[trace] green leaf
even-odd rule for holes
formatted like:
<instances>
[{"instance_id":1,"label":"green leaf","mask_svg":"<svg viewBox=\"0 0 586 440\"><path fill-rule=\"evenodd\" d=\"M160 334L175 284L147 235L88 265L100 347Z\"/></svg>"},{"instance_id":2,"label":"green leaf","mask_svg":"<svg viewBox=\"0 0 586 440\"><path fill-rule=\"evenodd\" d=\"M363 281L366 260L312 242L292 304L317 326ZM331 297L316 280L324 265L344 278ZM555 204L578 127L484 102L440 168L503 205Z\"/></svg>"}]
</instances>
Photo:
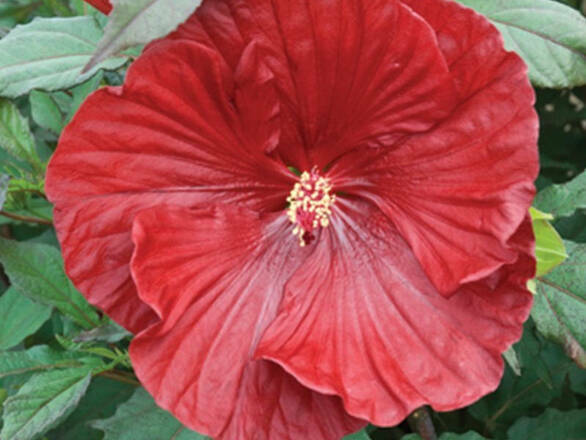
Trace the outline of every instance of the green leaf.
<instances>
[{"instance_id":1,"label":"green leaf","mask_svg":"<svg viewBox=\"0 0 586 440\"><path fill-rule=\"evenodd\" d=\"M30 131L28 120L22 116L14 104L6 99L0 99L0 148L14 159L31 165L33 169L42 170L43 168L39 159L35 148L34 139ZM2 73L0 69L0 78ZM0 46L2 41L0 39Z\"/></svg>"},{"instance_id":2,"label":"green leaf","mask_svg":"<svg viewBox=\"0 0 586 440\"><path fill-rule=\"evenodd\" d=\"M44 4L50 11L51 15L64 16L72 16L72 11L64 4L63 0L42 0Z\"/></svg>"},{"instance_id":3,"label":"green leaf","mask_svg":"<svg viewBox=\"0 0 586 440\"><path fill-rule=\"evenodd\" d=\"M584 439L586 434L586 409L581 409L564 412L551 408L546 410L543 414L535 418L524 417L518 420L508 431L508 440L543 440L560 439L558 440Z\"/></svg>"},{"instance_id":4,"label":"green leaf","mask_svg":"<svg viewBox=\"0 0 586 440\"><path fill-rule=\"evenodd\" d=\"M5 206L5 210L10 212L11 214L28 217L33 217L43 222L50 224L52 220L52 215L53 207L45 198L29 198L24 203L25 206L6 203ZM35 190L39 190L39 185L35 185L28 183L28 181L20 179L11 179L11 186L15 188L17 193L20 188ZM27 223L22 221L12 219L5 217L0 217L0 225L4 223ZM16 206L20 206L20 208L16 208ZM12 205L9 210L9 205Z\"/></svg>"},{"instance_id":5,"label":"green leaf","mask_svg":"<svg viewBox=\"0 0 586 440\"><path fill-rule=\"evenodd\" d=\"M74 12L78 15L86 15L99 16L104 14L102 13L90 5L87 1L83 0L70 0L70 5Z\"/></svg>"},{"instance_id":6,"label":"green leaf","mask_svg":"<svg viewBox=\"0 0 586 440\"><path fill-rule=\"evenodd\" d=\"M478 434L472 431L463 434L445 433L440 436L438 440L486 440L485 438ZM403 436L400 440L421 440L421 437L417 434L408 434L410 435Z\"/></svg>"},{"instance_id":7,"label":"green leaf","mask_svg":"<svg viewBox=\"0 0 586 440\"><path fill-rule=\"evenodd\" d=\"M91 374L88 368L78 368L74 369L58 370L38 374L32 378L20 389L18 393L8 398L4 405L4 425L0 434L0 438L14 440L30 440L45 432L65 418L73 411L88 388L91 378Z\"/></svg>"},{"instance_id":8,"label":"green leaf","mask_svg":"<svg viewBox=\"0 0 586 440\"><path fill-rule=\"evenodd\" d=\"M552 185L539 192L534 202L537 207L542 210L551 213L555 218L566 217L573 215L577 209L586 209L586 170L566 184Z\"/></svg>"},{"instance_id":9,"label":"green leaf","mask_svg":"<svg viewBox=\"0 0 586 440\"><path fill-rule=\"evenodd\" d=\"M6 200L7 193L9 185L10 178L9 176L4 174L0 174L0 211L1 211L3 207Z\"/></svg>"},{"instance_id":10,"label":"green leaf","mask_svg":"<svg viewBox=\"0 0 586 440\"><path fill-rule=\"evenodd\" d=\"M502 33L507 49L516 51L528 65L530 78L534 84L541 87L562 88L577 86L586 84L586 20L577 10L551 0L457 0L461 3L472 8L488 17Z\"/></svg>"},{"instance_id":11,"label":"green leaf","mask_svg":"<svg viewBox=\"0 0 586 440\"><path fill-rule=\"evenodd\" d=\"M554 225L559 234L565 239L577 242L586 242L586 210L581 210L568 217L563 217L555 221Z\"/></svg>"},{"instance_id":12,"label":"green leaf","mask_svg":"<svg viewBox=\"0 0 586 440\"><path fill-rule=\"evenodd\" d=\"M127 384L101 377L95 377L89 387L87 392L75 410L66 420L53 430L46 435L50 440L101 440L104 434L90 427L89 422L111 416L115 413L116 406L128 400L136 389L136 386Z\"/></svg>"},{"instance_id":13,"label":"green leaf","mask_svg":"<svg viewBox=\"0 0 586 440\"><path fill-rule=\"evenodd\" d=\"M586 397L586 370L579 368L577 365L576 368L569 373L570 385L571 390L575 393L579 394Z\"/></svg>"},{"instance_id":14,"label":"green leaf","mask_svg":"<svg viewBox=\"0 0 586 440\"><path fill-rule=\"evenodd\" d=\"M37 90L33 90L29 97L33 120L42 127L52 131L56 134L59 134L63 128L63 117L57 104L50 94Z\"/></svg>"},{"instance_id":15,"label":"green leaf","mask_svg":"<svg viewBox=\"0 0 586 440\"><path fill-rule=\"evenodd\" d=\"M107 324L88 331L85 331L79 334L74 338L74 342L80 342L101 341L109 343L117 342L127 337L131 336L131 333L114 322L111 322Z\"/></svg>"},{"instance_id":16,"label":"green leaf","mask_svg":"<svg viewBox=\"0 0 586 440\"><path fill-rule=\"evenodd\" d=\"M55 307L64 314L70 317L83 328L88 329L99 326L99 320L95 311L75 288L67 277L64 271L60 253L57 249L47 245L34 243L18 242L0 238L0 261L4 266L6 272L12 284L17 291L39 302Z\"/></svg>"},{"instance_id":17,"label":"green leaf","mask_svg":"<svg viewBox=\"0 0 586 440\"><path fill-rule=\"evenodd\" d=\"M138 388L128 402L121 404L118 408L114 416L107 419L95 421L91 426L105 432L104 440L131 440L146 439L169 440L203 440L208 438L185 428L169 413L157 407L151 396L142 388Z\"/></svg>"},{"instance_id":18,"label":"green leaf","mask_svg":"<svg viewBox=\"0 0 586 440\"><path fill-rule=\"evenodd\" d=\"M102 38L94 55L83 71L88 71L101 62L109 57L133 46L147 43L154 39L164 36L172 31L189 17L201 2L200 0L112 0L113 9L111 13Z\"/></svg>"},{"instance_id":19,"label":"green leaf","mask_svg":"<svg viewBox=\"0 0 586 440\"><path fill-rule=\"evenodd\" d=\"M502 354L505 360L509 366L516 375L521 375L521 368L519 360L516 352L513 346L512 346Z\"/></svg>"},{"instance_id":20,"label":"green leaf","mask_svg":"<svg viewBox=\"0 0 586 440\"><path fill-rule=\"evenodd\" d=\"M566 247L570 256L568 260L548 274L537 279L537 293L531 314L539 331L545 336L555 341L563 346L567 354L581 367L586 368L586 322L584 318L586 314L586 244L578 244L566 241Z\"/></svg>"},{"instance_id":21,"label":"green leaf","mask_svg":"<svg viewBox=\"0 0 586 440\"><path fill-rule=\"evenodd\" d=\"M36 18L30 23L18 26L0 41L0 96L15 97L27 93L34 88L38 88L50 91L68 88L83 82L92 76L98 68L115 69L123 65L127 59L124 55L108 59L83 73L81 71L91 58L103 33L94 17L85 16L68 18Z\"/></svg>"},{"instance_id":22,"label":"green leaf","mask_svg":"<svg viewBox=\"0 0 586 440\"><path fill-rule=\"evenodd\" d=\"M13 288L9 288L0 298L0 351L11 348L18 344L28 336L36 332L49 318L51 314L51 308L45 305L34 302L18 292Z\"/></svg>"},{"instance_id":23,"label":"green leaf","mask_svg":"<svg viewBox=\"0 0 586 440\"><path fill-rule=\"evenodd\" d=\"M366 430L362 430L360 431L355 433L344 437L343 440L371 440L371 439Z\"/></svg>"},{"instance_id":24,"label":"green leaf","mask_svg":"<svg viewBox=\"0 0 586 440\"><path fill-rule=\"evenodd\" d=\"M482 436L475 432L471 431L468 432L463 434L445 433L441 435L439 440L487 440Z\"/></svg>"},{"instance_id":25,"label":"green leaf","mask_svg":"<svg viewBox=\"0 0 586 440\"><path fill-rule=\"evenodd\" d=\"M545 220L550 221L554 219L554 215L539 210L535 208L531 207L530 210L530 214L531 218L533 221L538 220Z\"/></svg>"},{"instance_id":26,"label":"green leaf","mask_svg":"<svg viewBox=\"0 0 586 440\"><path fill-rule=\"evenodd\" d=\"M77 86L71 90L72 96L72 100L70 108L66 118L66 122L69 122L81 105L89 95L89 94L98 89L103 78L103 74L101 70L97 74L87 81Z\"/></svg>"},{"instance_id":27,"label":"green leaf","mask_svg":"<svg viewBox=\"0 0 586 440\"><path fill-rule=\"evenodd\" d=\"M49 370L76 367L80 367L84 365L93 366L97 366L101 361L86 354L75 353L55 350L47 346L36 346L24 351L16 351L0 352L0 378L16 375L39 372Z\"/></svg>"},{"instance_id":28,"label":"green leaf","mask_svg":"<svg viewBox=\"0 0 586 440\"><path fill-rule=\"evenodd\" d=\"M553 217L534 208L531 208L530 211L533 222L532 222L536 240L537 276L543 276L565 261L568 256L561 237L549 222Z\"/></svg>"},{"instance_id":29,"label":"green leaf","mask_svg":"<svg viewBox=\"0 0 586 440\"><path fill-rule=\"evenodd\" d=\"M569 373L578 368L571 360L567 358L559 346L542 339L534 326L533 321L529 320L525 325L522 339L514 346L521 364L522 372L520 376L514 374L510 368L505 368L505 373L498 388L467 409L470 414L484 425L480 430L492 438L506 438L506 430L519 418L531 411L543 410L555 399L559 399L562 395L565 381Z\"/></svg>"}]
</instances>

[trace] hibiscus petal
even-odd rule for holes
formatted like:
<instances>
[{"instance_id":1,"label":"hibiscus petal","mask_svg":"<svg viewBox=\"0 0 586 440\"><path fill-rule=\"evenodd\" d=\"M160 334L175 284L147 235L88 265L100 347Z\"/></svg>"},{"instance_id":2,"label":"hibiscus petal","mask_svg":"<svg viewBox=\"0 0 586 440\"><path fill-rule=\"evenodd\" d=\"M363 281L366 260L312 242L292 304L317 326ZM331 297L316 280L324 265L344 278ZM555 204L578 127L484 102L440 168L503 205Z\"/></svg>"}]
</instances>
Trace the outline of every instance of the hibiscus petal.
<instances>
[{"instance_id":1,"label":"hibiscus petal","mask_svg":"<svg viewBox=\"0 0 586 440\"><path fill-rule=\"evenodd\" d=\"M374 146L391 144L406 134L424 131L449 114L456 101L455 87L442 54L438 48L434 32L420 17L396 0L353 0L330 2L310 2L303 0L225 0L204 2L192 19L171 38L194 39L214 46L234 66L243 48L243 42L256 41L276 79L281 98L284 125L280 154L299 169L310 169L310 163L322 168L346 151L363 145ZM299 148L308 151L305 157L299 155Z\"/></svg>"},{"instance_id":2,"label":"hibiscus petal","mask_svg":"<svg viewBox=\"0 0 586 440\"><path fill-rule=\"evenodd\" d=\"M359 148L336 164L330 174L340 177L336 189L370 197L390 216L413 249L425 271L442 293L449 295L462 283L479 279L515 257L507 242L525 215L534 191L532 183L537 173L537 117L532 107L534 94L526 76L526 66L516 54L504 51L501 35L484 17L449 0L404 0L400 8L392 1L369 1L321 2L250 0L206 1L190 21L177 32L175 38L195 39L218 49L230 65L236 65L247 41L254 39L266 50L267 64L276 76L282 99L283 130L281 156L300 169L310 169L313 164L305 155L299 155L297 145L313 150L313 158L320 166L349 149L364 145L388 147L377 150ZM380 159L378 157L403 136L427 128L447 114L444 122L405 142ZM395 63L414 54L414 61L392 82ZM383 112L375 119L360 103L361 98ZM414 105L387 112L383 111L412 96ZM401 78L413 80L397 89ZM395 58L376 66L386 56ZM422 47L409 47L418 40ZM394 40L390 50L383 45ZM419 71L425 64L428 75ZM461 101L455 109L454 99ZM408 34L418 38L403 38Z\"/></svg>"},{"instance_id":3,"label":"hibiscus petal","mask_svg":"<svg viewBox=\"0 0 586 440\"><path fill-rule=\"evenodd\" d=\"M462 98L468 97L485 86L493 80L496 72L500 69L504 59L516 59L517 64L523 64L515 53L508 53L503 50L503 40L498 30L483 16L471 9L451 0L401 0L423 18L436 32L439 47L445 58Z\"/></svg>"},{"instance_id":4,"label":"hibiscus petal","mask_svg":"<svg viewBox=\"0 0 586 440\"><path fill-rule=\"evenodd\" d=\"M88 3L106 15L109 14L112 9L112 6L109 0L84 0Z\"/></svg>"},{"instance_id":5,"label":"hibiscus petal","mask_svg":"<svg viewBox=\"0 0 586 440\"><path fill-rule=\"evenodd\" d=\"M342 397L346 410L351 414L382 426L395 425L421 404L430 404L438 411L451 410L468 405L497 387L503 370L502 352L521 336L523 322L529 313L533 296L526 290L526 282L534 273L534 260L523 251L532 249L519 247L519 260L473 285L466 285L450 298L443 298L426 278L411 250L398 233L380 212L358 205L353 208L340 199L330 227L323 232L314 252L298 270L287 285L278 316L264 334L257 351L257 357L275 361L305 385L323 393L334 393ZM532 242L531 224L525 223L517 239L525 245Z\"/></svg>"},{"instance_id":6,"label":"hibiscus petal","mask_svg":"<svg viewBox=\"0 0 586 440\"><path fill-rule=\"evenodd\" d=\"M451 64L456 75L465 72L460 60L475 60L475 77L459 77L461 93L469 93L448 118L427 132L410 137L390 151L374 152L362 151L348 156L334 165L330 173L336 181L336 190L368 198L379 206L395 224L418 258L428 276L442 293L449 295L461 284L482 278L497 268L514 260L515 254L508 241L525 217L534 195L534 181L538 172L537 138L538 132L538 119L533 107L534 93L527 79L525 64L515 55L504 51L495 29L490 26L493 44L487 49L484 44L470 45L473 56L465 52ZM475 21L464 22L480 29L487 29L486 20L474 14ZM471 18L467 11L464 18Z\"/></svg>"},{"instance_id":7,"label":"hibiscus petal","mask_svg":"<svg viewBox=\"0 0 586 440\"><path fill-rule=\"evenodd\" d=\"M251 143L253 148L257 148L266 153L270 153L277 147L280 137L280 106L272 72L268 68L263 61L255 42L251 42L243 53L235 73L236 88L235 93L235 102L241 117L241 121L246 138Z\"/></svg>"},{"instance_id":8,"label":"hibiscus petal","mask_svg":"<svg viewBox=\"0 0 586 440\"><path fill-rule=\"evenodd\" d=\"M159 204L193 206L216 200L242 203L263 210L281 209L294 178L284 166L267 157L261 150L279 134L260 130L250 139L251 128L243 129L242 115L229 102L238 91L247 95L245 111L259 102L254 122L274 120L274 105L270 108L267 95L260 96L267 84L254 80L254 67L246 70L247 63L255 60L243 60L241 70L247 71L247 81L234 80L223 61L209 48L190 42L161 42L142 56L130 67L124 88L102 88L89 98L64 132L48 170L46 188L50 200L56 204L55 224L62 244L68 274L90 302L104 310L118 322L132 331L140 331L155 318L148 308L140 304L129 278L128 264L132 249L129 233L134 215L141 209ZM262 134L270 135L269 140L261 141ZM247 115L243 122L250 122Z\"/></svg>"},{"instance_id":9,"label":"hibiscus petal","mask_svg":"<svg viewBox=\"0 0 586 440\"><path fill-rule=\"evenodd\" d=\"M304 256L282 217L262 220L256 212L223 206L201 210L153 208L142 212L136 217L133 233L136 248L132 263L132 272L142 299L158 312L161 321L138 335L131 343L130 354L138 377L160 406L171 411L187 426L220 440L253 440L285 439L337 440L350 431L358 429L365 424L345 414L339 398L321 395L303 387L279 367L267 361L252 361L251 357L262 332L274 317L282 296L283 284Z\"/></svg>"}]
</instances>

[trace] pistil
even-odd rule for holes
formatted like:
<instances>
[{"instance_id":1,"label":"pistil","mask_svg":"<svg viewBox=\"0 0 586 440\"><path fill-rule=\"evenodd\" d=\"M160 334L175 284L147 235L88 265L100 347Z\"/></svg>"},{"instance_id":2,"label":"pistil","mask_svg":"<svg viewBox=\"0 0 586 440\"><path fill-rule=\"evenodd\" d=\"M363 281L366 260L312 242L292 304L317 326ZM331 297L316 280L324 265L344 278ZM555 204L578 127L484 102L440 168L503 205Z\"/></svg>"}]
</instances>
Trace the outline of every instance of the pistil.
<instances>
[{"instance_id":1,"label":"pistil","mask_svg":"<svg viewBox=\"0 0 586 440\"><path fill-rule=\"evenodd\" d=\"M335 201L335 195L330 193L332 189L330 182L325 178L320 176L316 168L312 168L311 172L304 171L301 175L287 199L289 205L287 213L289 219L294 226L292 233L298 237L300 246L305 246L311 243L315 238L315 231L329 226L330 222L331 208Z\"/></svg>"}]
</instances>

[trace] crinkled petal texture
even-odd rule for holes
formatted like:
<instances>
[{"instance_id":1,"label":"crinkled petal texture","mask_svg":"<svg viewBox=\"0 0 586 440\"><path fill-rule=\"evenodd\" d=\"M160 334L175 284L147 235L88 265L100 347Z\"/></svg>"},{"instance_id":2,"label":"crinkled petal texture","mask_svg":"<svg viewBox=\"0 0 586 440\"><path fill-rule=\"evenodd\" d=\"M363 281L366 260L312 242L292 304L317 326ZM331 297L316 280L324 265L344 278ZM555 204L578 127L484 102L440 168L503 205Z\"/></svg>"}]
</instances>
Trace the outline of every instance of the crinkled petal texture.
<instances>
[{"instance_id":1,"label":"crinkled petal texture","mask_svg":"<svg viewBox=\"0 0 586 440\"><path fill-rule=\"evenodd\" d=\"M459 90L459 103L449 116L431 129L410 137L402 142L381 151L348 155L335 164L331 173L337 177L339 190L367 198L377 205L397 227L414 252L426 273L442 294L451 295L461 284L484 278L503 265L515 261L517 253L511 246L510 239L524 218L535 193L533 182L538 172L537 148L538 118L533 108L534 94L527 78L525 65L516 54L504 52L500 35L485 19L470 10L464 10L452 1L412 1L418 12L439 26L438 37ZM452 17L458 17L459 26L449 25L455 21Z\"/></svg>"},{"instance_id":2,"label":"crinkled petal texture","mask_svg":"<svg viewBox=\"0 0 586 440\"><path fill-rule=\"evenodd\" d=\"M69 276L88 299L130 330L137 332L157 320L152 310L138 299L128 266L133 248L129 233L136 213L151 206L198 206L216 200L247 205L259 210L281 208L294 180L285 167L268 158L264 153L278 135L279 127L273 122L280 111L275 97L269 106L266 98L272 75L260 64L253 44L242 56L244 66L233 75L213 50L194 42L170 42L159 43L131 66L124 88L102 88L90 97L64 132L48 170L46 188L48 196L56 205L54 216ZM253 115L263 129L252 133L249 121ZM258 141L259 137L266 137L266 146Z\"/></svg>"},{"instance_id":3,"label":"crinkled petal texture","mask_svg":"<svg viewBox=\"0 0 586 440\"><path fill-rule=\"evenodd\" d=\"M339 202L331 228L324 232L313 253L287 283L278 316L264 334L257 351L257 358L274 360L307 386L327 394L334 393L341 396L349 413L383 426L396 424L419 405L430 404L440 412L468 405L497 387L503 370L501 353L520 336L532 302L532 294L526 290L526 281L534 274L534 260L530 257L532 232L528 220L515 235L511 245L519 251L517 260L482 280L462 286L451 298L444 298L426 277L411 250L396 228L377 209Z\"/></svg>"},{"instance_id":4,"label":"crinkled petal texture","mask_svg":"<svg viewBox=\"0 0 586 440\"><path fill-rule=\"evenodd\" d=\"M478 280L516 259L508 241L519 226L534 195L533 181L538 173L536 142L538 119L533 107L534 96L523 61L516 54L505 52L500 34L487 20L471 10L447 0L395 1L391 0L312 2L300 1L233 0L222 2L205 1L194 18L170 38L196 39L217 48L231 65L236 63L244 45L255 39L277 79L284 118L294 123L284 129L280 154L299 169L334 165L331 174L338 178L338 190L355 193L376 203L403 234L427 274L442 294L451 295L462 283Z\"/></svg>"},{"instance_id":5,"label":"crinkled petal texture","mask_svg":"<svg viewBox=\"0 0 586 440\"><path fill-rule=\"evenodd\" d=\"M321 395L304 387L276 365L264 360L252 360L259 339L276 314L281 300L284 285L304 256L282 215L262 220L256 212L229 207L216 207L194 211L155 208L141 212L137 217L133 231L136 249L132 262L132 271L142 299L156 310L162 321L141 333L132 341L130 353L137 375L161 406L171 411L189 427L218 439L296 440L300 439L335 440L363 426L365 422L346 415L339 397Z\"/></svg>"},{"instance_id":6,"label":"crinkled petal texture","mask_svg":"<svg viewBox=\"0 0 586 440\"><path fill-rule=\"evenodd\" d=\"M152 43L130 69L124 87L101 89L89 98L64 133L48 171L47 192L56 206L55 219L69 275L87 298L137 335L130 350L136 373L161 406L172 411L184 424L222 440L338 439L369 421L379 425L394 425L416 407L426 403L441 411L465 406L497 387L503 368L501 353L519 338L533 299L525 284L534 275L533 236L526 214L532 200L537 169L537 117L532 107L534 96L521 58L505 51L498 31L484 18L450 0L205 0L190 20L165 39ZM285 215L285 201L296 180L286 167L323 172L337 193L328 227L321 230L313 244L300 249Z\"/></svg>"},{"instance_id":7,"label":"crinkled petal texture","mask_svg":"<svg viewBox=\"0 0 586 440\"><path fill-rule=\"evenodd\" d=\"M284 118L288 123L283 132L280 153L291 164L300 169L307 169L314 165L323 168L346 151L362 147L374 147L394 142L408 134L424 131L449 114L456 102L455 85L437 43L433 30L416 14L396 0L304 1L230 0L218 2L205 1L193 19L170 38L195 39L218 49L230 65L235 66L244 47L251 41L257 42L271 70L275 73Z\"/></svg>"}]
</instances>

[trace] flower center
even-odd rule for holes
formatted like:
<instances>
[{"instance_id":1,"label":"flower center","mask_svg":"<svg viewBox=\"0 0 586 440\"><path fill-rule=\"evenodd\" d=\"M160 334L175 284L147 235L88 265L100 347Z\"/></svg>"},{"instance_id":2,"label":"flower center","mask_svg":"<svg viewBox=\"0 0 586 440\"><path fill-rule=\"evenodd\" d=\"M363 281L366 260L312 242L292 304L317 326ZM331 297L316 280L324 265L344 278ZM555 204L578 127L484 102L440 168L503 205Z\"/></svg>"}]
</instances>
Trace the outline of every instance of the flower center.
<instances>
[{"instance_id":1,"label":"flower center","mask_svg":"<svg viewBox=\"0 0 586 440\"><path fill-rule=\"evenodd\" d=\"M292 233L299 237L299 243L302 247L311 243L315 238L314 231L319 228L326 228L330 223L331 207L335 201L335 195L330 194L332 187L329 181L325 178L320 176L315 166L310 172L305 171L301 175L298 183L295 184L287 200L289 206L287 214L290 221L295 225Z\"/></svg>"}]
</instances>

